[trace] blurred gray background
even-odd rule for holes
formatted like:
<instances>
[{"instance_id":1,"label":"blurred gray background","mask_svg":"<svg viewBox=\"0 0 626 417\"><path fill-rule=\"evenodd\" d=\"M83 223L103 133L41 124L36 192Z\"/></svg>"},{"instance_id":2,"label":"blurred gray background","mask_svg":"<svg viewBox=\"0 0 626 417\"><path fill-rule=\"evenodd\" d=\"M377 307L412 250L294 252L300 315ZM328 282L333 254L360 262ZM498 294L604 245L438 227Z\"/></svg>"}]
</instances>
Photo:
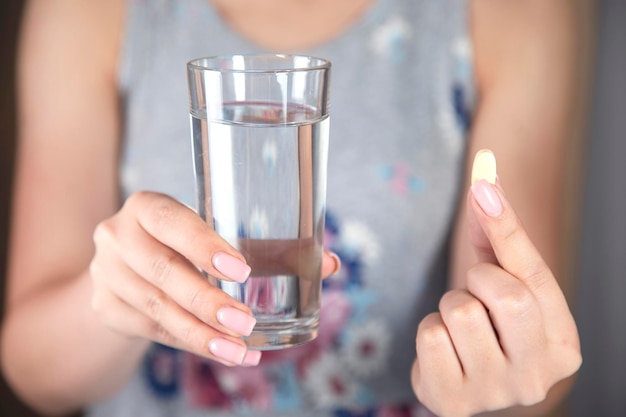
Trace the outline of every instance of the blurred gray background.
<instances>
[{"instance_id":1,"label":"blurred gray background","mask_svg":"<svg viewBox=\"0 0 626 417\"><path fill-rule=\"evenodd\" d=\"M590 105L591 117L587 138L586 165L579 264L578 303L575 307L582 341L584 363L571 400L571 416L576 417L626 417L626 0L604 0L600 5L596 29L596 64Z\"/></svg>"}]
</instances>

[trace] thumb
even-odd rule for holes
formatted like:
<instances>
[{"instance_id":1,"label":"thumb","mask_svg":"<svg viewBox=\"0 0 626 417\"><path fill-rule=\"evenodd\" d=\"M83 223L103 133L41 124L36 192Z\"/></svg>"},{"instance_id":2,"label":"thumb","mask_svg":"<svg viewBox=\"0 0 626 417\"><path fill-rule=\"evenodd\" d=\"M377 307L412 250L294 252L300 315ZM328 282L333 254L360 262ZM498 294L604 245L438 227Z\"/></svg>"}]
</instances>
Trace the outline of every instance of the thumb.
<instances>
[{"instance_id":1,"label":"thumb","mask_svg":"<svg viewBox=\"0 0 626 417\"><path fill-rule=\"evenodd\" d=\"M496 161L494 154L489 149L482 149L477 152L474 159L471 176L471 184L472 188L468 191L466 198L466 214L470 241L476 253L479 262L484 262L498 264L493 248L476 214L476 209L474 193L482 191L481 184L474 186L481 181L485 181L491 184L495 184L497 180ZM498 204L495 200L491 205ZM488 199L491 195L484 196Z\"/></svg>"}]
</instances>

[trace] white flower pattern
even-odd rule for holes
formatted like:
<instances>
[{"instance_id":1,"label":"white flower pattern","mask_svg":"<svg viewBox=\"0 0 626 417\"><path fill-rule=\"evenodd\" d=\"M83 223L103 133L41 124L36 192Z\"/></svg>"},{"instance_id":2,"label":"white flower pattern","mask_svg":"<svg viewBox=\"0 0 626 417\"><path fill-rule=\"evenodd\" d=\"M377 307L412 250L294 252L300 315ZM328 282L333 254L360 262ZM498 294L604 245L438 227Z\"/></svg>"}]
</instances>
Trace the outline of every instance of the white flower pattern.
<instances>
[{"instance_id":1,"label":"white flower pattern","mask_svg":"<svg viewBox=\"0 0 626 417\"><path fill-rule=\"evenodd\" d=\"M270 177L273 176L276 171L277 162L278 158L278 148L275 140L268 140L263 144L262 151L262 157L267 169L267 173Z\"/></svg>"},{"instance_id":2,"label":"white flower pattern","mask_svg":"<svg viewBox=\"0 0 626 417\"><path fill-rule=\"evenodd\" d=\"M342 351L342 357L345 361L350 372L362 378L371 377L375 375L385 367L390 353L391 336L386 324L379 320L372 320L362 324L353 326L347 330Z\"/></svg>"},{"instance_id":3,"label":"white flower pattern","mask_svg":"<svg viewBox=\"0 0 626 417\"><path fill-rule=\"evenodd\" d=\"M255 207L253 210L249 220L249 237L259 239L266 238L269 232L269 224L265 210L260 209L259 207Z\"/></svg>"},{"instance_id":4,"label":"white flower pattern","mask_svg":"<svg viewBox=\"0 0 626 417\"><path fill-rule=\"evenodd\" d=\"M309 396L310 401L317 406L322 407L334 407L348 405L354 403L355 397L357 393L357 386L355 380L349 376L345 370L344 363L338 356L332 353L324 353L316 361L312 363L305 373L304 386Z\"/></svg>"},{"instance_id":5,"label":"white flower pattern","mask_svg":"<svg viewBox=\"0 0 626 417\"><path fill-rule=\"evenodd\" d=\"M401 60L401 50L406 42L407 43L411 35L411 26L405 19L399 16L391 16L386 22L378 27L373 33L370 42L370 46L374 53L380 56L389 58L395 60Z\"/></svg>"},{"instance_id":6,"label":"white flower pattern","mask_svg":"<svg viewBox=\"0 0 626 417\"><path fill-rule=\"evenodd\" d=\"M342 234L339 238L338 246L343 247L348 253L360 253L364 262L368 264L373 264L380 258L381 249L376 236L364 223L356 221L346 221L343 226Z\"/></svg>"}]
</instances>

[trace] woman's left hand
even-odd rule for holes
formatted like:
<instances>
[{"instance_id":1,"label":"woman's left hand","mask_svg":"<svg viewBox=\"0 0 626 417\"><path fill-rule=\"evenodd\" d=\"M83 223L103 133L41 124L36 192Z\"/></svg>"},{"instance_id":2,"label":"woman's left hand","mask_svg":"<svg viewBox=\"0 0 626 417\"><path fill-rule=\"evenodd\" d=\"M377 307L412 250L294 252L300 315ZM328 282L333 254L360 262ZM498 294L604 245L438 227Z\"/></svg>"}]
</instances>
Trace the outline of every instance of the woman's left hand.
<instances>
[{"instance_id":1,"label":"woman's left hand","mask_svg":"<svg viewBox=\"0 0 626 417\"><path fill-rule=\"evenodd\" d=\"M413 389L422 403L440 417L466 417L480 412L501 409L516 405L530 405L542 402L553 385L576 372L582 363L578 332L564 295L552 273L529 238L520 221L508 202L500 185L481 180L474 183L468 194L467 201L470 236L480 261L467 272L467 289L457 289L446 292L440 301L439 312L428 315L419 325L416 338L417 357L412 370Z\"/></svg>"}]
</instances>

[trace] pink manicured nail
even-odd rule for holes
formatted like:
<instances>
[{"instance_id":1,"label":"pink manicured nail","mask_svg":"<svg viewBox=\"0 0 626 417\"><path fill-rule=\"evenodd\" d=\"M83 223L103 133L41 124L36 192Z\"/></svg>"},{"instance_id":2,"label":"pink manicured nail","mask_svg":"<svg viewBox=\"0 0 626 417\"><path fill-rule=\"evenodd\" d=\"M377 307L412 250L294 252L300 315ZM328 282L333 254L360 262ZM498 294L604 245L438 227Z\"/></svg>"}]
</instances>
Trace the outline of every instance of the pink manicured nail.
<instances>
[{"instance_id":1,"label":"pink manicured nail","mask_svg":"<svg viewBox=\"0 0 626 417\"><path fill-rule=\"evenodd\" d=\"M497 217L502 213L503 209L502 203L494 187L485 180L481 180L471 185L471 190L475 199L486 214L491 217Z\"/></svg>"},{"instance_id":2,"label":"pink manicured nail","mask_svg":"<svg viewBox=\"0 0 626 417\"><path fill-rule=\"evenodd\" d=\"M212 262L214 267L223 274L234 281L241 283L245 282L251 272L251 268L246 264L237 258L224 252L219 252L213 255Z\"/></svg>"},{"instance_id":3,"label":"pink manicured nail","mask_svg":"<svg viewBox=\"0 0 626 417\"><path fill-rule=\"evenodd\" d=\"M338 272L341 268L341 259L333 252L326 250L325 251L330 257L332 261L332 272L330 272L329 276L334 274ZM324 257L323 260L324 262L328 263L328 258ZM326 266L322 269L326 269Z\"/></svg>"},{"instance_id":4,"label":"pink manicured nail","mask_svg":"<svg viewBox=\"0 0 626 417\"><path fill-rule=\"evenodd\" d=\"M256 323L256 319L250 315L238 309L230 307L225 307L220 309L219 309L216 315L219 322L230 330L243 336L248 336L252 331Z\"/></svg>"},{"instance_id":5,"label":"pink manicured nail","mask_svg":"<svg viewBox=\"0 0 626 417\"><path fill-rule=\"evenodd\" d=\"M246 348L240 345L225 339L216 338L210 341L209 346L210 352L217 357L228 362L238 365L242 365L247 352Z\"/></svg>"},{"instance_id":6,"label":"pink manicured nail","mask_svg":"<svg viewBox=\"0 0 626 417\"><path fill-rule=\"evenodd\" d=\"M256 366L259 364L261 357L261 353L260 351L252 350L248 350L242 364L244 366L252 367L250 366Z\"/></svg>"}]
</instances>

